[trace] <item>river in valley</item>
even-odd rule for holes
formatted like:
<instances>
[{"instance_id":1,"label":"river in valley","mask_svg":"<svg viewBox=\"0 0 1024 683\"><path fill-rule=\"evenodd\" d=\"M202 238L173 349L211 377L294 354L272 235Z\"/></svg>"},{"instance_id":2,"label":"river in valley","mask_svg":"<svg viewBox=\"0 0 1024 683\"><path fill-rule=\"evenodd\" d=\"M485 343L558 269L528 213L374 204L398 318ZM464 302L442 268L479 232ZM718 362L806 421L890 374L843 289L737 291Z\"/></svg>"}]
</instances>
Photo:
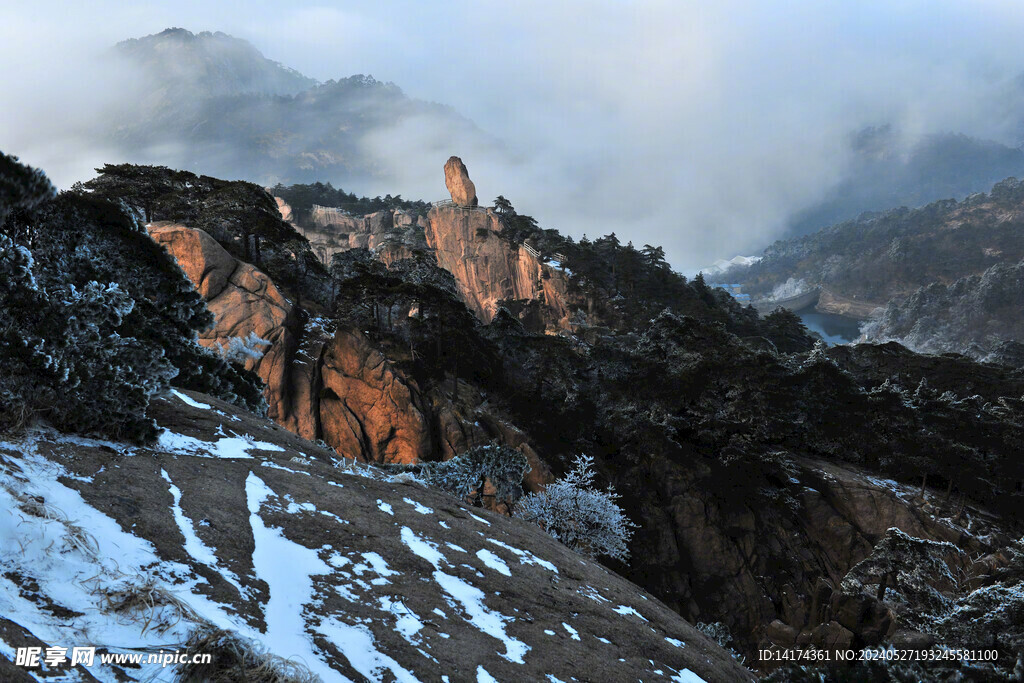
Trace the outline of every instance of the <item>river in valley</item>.
<instances>
[{"instance_id":1,"label":"river in valley","mask_svg":"<svg viewBox=\"0 0 1024 683\"><path fill-rule=\"evenodd\" d=\"M796 313L806 327L822 336L829 345L849 343L856 340L860 335L859 328L861 321L837 315L817 312L810 308Z\"/></svg>"}]
</instances>

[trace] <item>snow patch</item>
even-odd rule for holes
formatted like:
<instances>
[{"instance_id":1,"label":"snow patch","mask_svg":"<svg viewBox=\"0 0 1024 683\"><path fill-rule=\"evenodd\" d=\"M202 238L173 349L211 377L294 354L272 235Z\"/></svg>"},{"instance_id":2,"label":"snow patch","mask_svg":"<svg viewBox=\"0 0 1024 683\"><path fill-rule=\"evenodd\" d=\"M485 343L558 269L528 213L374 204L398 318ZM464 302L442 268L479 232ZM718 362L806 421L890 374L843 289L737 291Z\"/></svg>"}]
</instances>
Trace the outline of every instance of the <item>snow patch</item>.
<instances>
[{"instance_id":1,"label":"snow patch","mask_svg":"<svg viewBox=\"0 0 1024 683\"><path fill-rule=\"evenodd\" d=\"M183 393L175 389L171 389L171 393L187 405L200 409L211 409L210 405L199 402L195 400Z\"/></svg>"},{"instance_id":2,"label":"snow patch","mask_svg":"<svg viewBox=\"0 0 1024 683\"><path fill-rule=\"evenodd\" d=\"M491 524L490 522L470 512L471 513L468 513L472 518L488 526L492 525Z\"/></svg>"},{"instance_id":3,"label":"snow patch","mask_svg":"<svg viewBox=\"0 0 1024 683\"><path fill-rule=\"evenodd\" d=\"M542 559L530 552L519 549L494 539L486 539L491 543L508 550L518 556L521 564L538 565L557 574L559 573L557 567L552 563Z\"/></svg>"},{"instance_id":4,"label":"snow patch","mask_svg":"<svg viewBox=\"0 0 1024 683\"><path fill-rule=\"evenodd\" d=\"M511 576L511 573L506 563L499 557L486 549L477 551L476 556L489 568L506 576Z\"/></svg>"},{"instance_id":5,"label":"snow patch","mask_svg":"<svg viewBox=\"0 0 1024 683\"><path fill-rule=\"evenodd\" d=\"M385 680L381 673L388 670L397 682L404 683L418 683L418 679L389 656L382 653L376 648L374 637L367 627L360 625L349 625L334 619L329 618L322 621L315 629L338 649L353 668L367 679L373 681ZM325 681L339 680L338 672L331 670L330 675L323 677Z\"/></svg>"},{"instance_id":6,"label":"snow patch","mask_svg":"<svg viewBox=\"0 0 1024 683\"><path fill-rule=\"evenodd\" d=\"M461 605L465 614L464 619L482 632L504 643L506 652L498 655L508 660L520 664L524 663L523 657L531 648L521 641L507 634L505 630L505 624L514 618L491 610L484 605L485 592L459 578L441 571L442 564L449 564L433 543L418 536L409 527L403 527L400 533L402 542L415 554L425 559L434 566L433 579L448 595Z\"/></svg>"},{"instance_id":7,"label":"snow patch","mask_svg":"<svg viewBox=\"0 0 1024 683\"><path fill-rule=\"evenodd\" d=\"M414 507L414 510L418 513L423 515L432 514L433 510L407 497L403 498L403 500L406 503Z\"/></svg>"},{"instance_id":8,"label":"snow patch","mask_svg":"<svg viewBox=\"0 0 1024 683\"><path fill-rule=\"evenodd\" d=\"M241 585L234 573L221 566L214 552L199 538L191 521L184 513L180 503L182 494L179 488L174 485L166 470L161 468L161 476L168 484L170 492L173 498L172 513L180 531L185 540L184 549L194 560L213 569L238 590L240 596L248 597L248 593Z\"/></svg>"},{"instance_id":9,"label":"snow patch","mask_svg":"<svg viewBox=\"0 0 1024 683\"><path fill-rule=\"evenodd\" d=\"M705 679L704 679L687 668L684 668L669 679L678 683L706 683Z\"/></svg>"},{"instance_id":10,"label":"snow patch","mask_svg":"<svg viewBox=\"0 0 1024 683\"><path fill-rule=\"evenodd\" d=\"M280 529L267 527L259 514L262 503L275 493L258 477L250 471L245 483L246 496L254 542L252 557L255 574L269 586L269 599L263 610L267 627L265 641L273 644L275 653L287 658L297 657L326 680L337 679L338 673L326 665L319 657L306 633L303 606L312 601L313 587L312 576L330 574L333 569L318 557L317 551L307 548L287 539ZM349 651L345 649L345 656L349 657Z\"/></svg>"},{"instance_id":11,"label":"snow patch","mask_svg":"<svg viewBox=\"0 0 1024 683\"><path fill-rule=\"evenodd\" d=\"M633 608L625 605L621 605L616 608L613 611L618 614L623 615L633 615L637 617L646 622L649 621Z\"/></svg>"},{"instance_id":12,"label":"snow patch","mask_svg":"<svg viewBox=\"0 0 1024 683\"><path fill-rule=\"evenodd\" d=\"M498 683L498 681L485 670L482 666L478 665L476 672L476 677L477 683Z\"/></svg>"},{"instance_id":13,"label":"snow patch","mask_svg":"<svg viewBox=\"0 0 1024 683\"><path fill-rule=\"evenodd\" d=\"M214 442L209 442L184 435L175 433L165 429L158 438L158 446L163 450L172 453L203 457L205 452L210 457L230 459L246 459L254 457L247 452L251 449L278 452L284 452L284 448L273 443L256 441L252 437L235 435L230 437L225 436Z\"/></svg>"}]
</instances>

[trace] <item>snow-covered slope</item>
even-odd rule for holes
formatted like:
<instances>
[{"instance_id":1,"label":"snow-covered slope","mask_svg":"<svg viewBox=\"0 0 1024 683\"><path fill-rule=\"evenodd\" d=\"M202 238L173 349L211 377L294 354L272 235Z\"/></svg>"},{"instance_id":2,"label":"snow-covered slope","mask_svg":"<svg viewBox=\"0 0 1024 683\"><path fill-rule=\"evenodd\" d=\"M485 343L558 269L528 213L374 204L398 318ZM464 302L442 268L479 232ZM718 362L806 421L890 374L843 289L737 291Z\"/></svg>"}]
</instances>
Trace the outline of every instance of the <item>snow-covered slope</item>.
<instances>
[{"instance_id":1,"label":"snow-covered slope","mask_svg":"<svg viewBox=\"0 0 1024 683\"><path fill-rule=\"evenodd\" d=\"M413 481L392 478L337 462L336 456L273 425L203 395L175 393L153 405L152 413L167 430L153 449L65 436L46 430L0 439L0 670L1 680L170 680L184 670L172 665L100 662L104 654L208 652L225 667L232 642L262 657L263 665L305 670L324 681L365 680L532 681L615 680L736 681L751 677L723 651L653 597L595 563L573 553L531 525L477 509ZM48 648L96 647L92 666L17 666L17 649L35 646L44 659ZM205 637L204 645L189 650L184 644Z\"/></svg>"},{"instance_id":2,"label":"snow-covered slope","mask_svg":"<svg viewBox=\"0 0 1024 683\"><path fill-rule=\"evenodd\" d=\"M737 270L748 267L761 260L761 256L746 256L738 255L729 260L723 259L718 259L711 265L700 270L708 277L720 275L736 268Z\"/></svg>"}]
</instances>

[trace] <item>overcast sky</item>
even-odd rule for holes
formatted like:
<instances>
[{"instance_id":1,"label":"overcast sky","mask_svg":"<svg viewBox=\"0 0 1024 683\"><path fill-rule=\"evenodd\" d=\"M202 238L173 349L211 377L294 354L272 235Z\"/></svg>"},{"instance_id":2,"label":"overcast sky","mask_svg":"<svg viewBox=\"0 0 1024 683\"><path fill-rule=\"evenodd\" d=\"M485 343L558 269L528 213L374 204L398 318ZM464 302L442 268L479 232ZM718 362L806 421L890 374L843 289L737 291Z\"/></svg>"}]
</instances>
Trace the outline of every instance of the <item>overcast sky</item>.
<instances>
[{"instance_id":1,"label":"overcast sky","mask_svg":"<svg viewBox=\"0 0 1024 683\"><path fill-rule=\"evenodd\" d=\"M450 105L508 146L520 163L462 155L485 203L503 193L523 212L574 236L616 232L624 242L663 244L673 265L686 271L765 245L792 212L810 204L842 176L846 135L862 126L893 123L908 137L931 132L958 131L1017 145L1006 100L1010 80L1024 70L1024 3L1018 1L861 0L739 1L570 0L350 2L258 1L0 2L0 149L43 167L62 185L90 176L89 168L112 159L75 138L72 113L100 89L87 73L88 57L122 39L147 35L171 26L225 32L252 42L266 56L322 81L361 73L398 84L408 95ZM394 188L361 187L354 190L435 199L445 195L442 172L417 160L413 136L400 138L408 169ZM29 127L45 123L58 132L65 120L67 131L49 134L51 154L43 154ZM67 146L59 161L52 153L55 138ZM381 154L397 153L382 140Z\"/></svg>"}]
</instances>

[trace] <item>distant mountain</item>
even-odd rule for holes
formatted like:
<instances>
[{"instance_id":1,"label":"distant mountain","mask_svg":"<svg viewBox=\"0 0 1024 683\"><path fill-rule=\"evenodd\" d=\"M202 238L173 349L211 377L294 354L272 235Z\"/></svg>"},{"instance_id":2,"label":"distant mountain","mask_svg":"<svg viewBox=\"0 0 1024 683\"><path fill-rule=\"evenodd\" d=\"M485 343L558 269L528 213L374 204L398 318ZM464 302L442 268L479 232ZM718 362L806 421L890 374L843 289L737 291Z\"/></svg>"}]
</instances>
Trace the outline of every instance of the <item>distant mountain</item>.
<instances>
[{"instance_id":1,"label":"distant mountain","mask_svg":"<svg viewBox=\"0 0 1024 683\"><path fill-rule=\"evenodd\" d=\"M326 180L351 185L353 180L389 179L395 156L404 151L381 153L379 146L406 142L409 153L448 155L457 142L485 145L493 144L473 123L444 106L408 98L399 87L361 74L320 83L265 57L248 42L219 32L194 33L173 27L158 34L121 42L112 52L111 74L129 74L117 86L120 103L110 117L96 133L119 154L118 160L186 168L206 175L248 179L266 184Z\"/></svg>"},{"instance_id":2,"label":"distant mountain","mask_svg":"<svg viewBox=\"0 0 1024 683\"><path fill-rule=\"evenodd\" d=\"M830 225L856 218L865 211L880 211L900 206L917 207L943 199L962 199L972 193L985 191L997 182L1007 177L1024 175L1024 151L989 140L982 140L955 133L928 135L909 144L903 142L899 133L889 125L864 129L852 136L849 143L852 161L844 179L818 202L797 213L790 219L787 231L790 236L805 235Z\"/></svg>"},{"instance_id":3,"label":"distant mountain","mask_svg":"<svg viewBox=\"0 0 1024 683\"><path fill-rule=\"evenodd\" d=\"M961 201L944 200L913 210L902 208L874 214L865 214L855 221L847 221L806 236L777 242L765 251L761 260L734 277L755 297L784 298L787 289L798 291L820 290L817 311L873 320L862 331L870 341L896 340L919 352L937 353L954 351L981 358L1007 353L1004 347L1007 342L1024 342L1024 323L1021 312L1024 247L1024 182L1010 178L996 184L988 194L976 193Z\"/></svg>"},{"instance_id":4,"label":"distant mountain","mask_svg":"<svg viewBox=\"0 0 1024 683\"><path fill-rule=\"evenodd\" d=\"M154 87L152 92L164 92L172 96L185 95L226 96L244 94L293 95L318 85L316 81L265 57L248 42L220 32L203 32L196 34L182 28L169 28L157 34L138 39L130 39L117 44L114 52L128 59L144 72Z\"/></svg>"},{"instance_id":5,"label":"distant mountain","mask_svg":"<svg viewBox=\"0 0 1024 683\"><path fill-rule=\"evenodd\" d=\"M1015 264L999 263L981 273L964 277L949 285L934 283L920 288L908 297L891 300L882 313L862 328L867 340L877 342L894 340L920 353L961 353L977 359L1024 367L1024 308L1020 305L1024 298L1024 261Z\"/></svg>"}]
</instances>

